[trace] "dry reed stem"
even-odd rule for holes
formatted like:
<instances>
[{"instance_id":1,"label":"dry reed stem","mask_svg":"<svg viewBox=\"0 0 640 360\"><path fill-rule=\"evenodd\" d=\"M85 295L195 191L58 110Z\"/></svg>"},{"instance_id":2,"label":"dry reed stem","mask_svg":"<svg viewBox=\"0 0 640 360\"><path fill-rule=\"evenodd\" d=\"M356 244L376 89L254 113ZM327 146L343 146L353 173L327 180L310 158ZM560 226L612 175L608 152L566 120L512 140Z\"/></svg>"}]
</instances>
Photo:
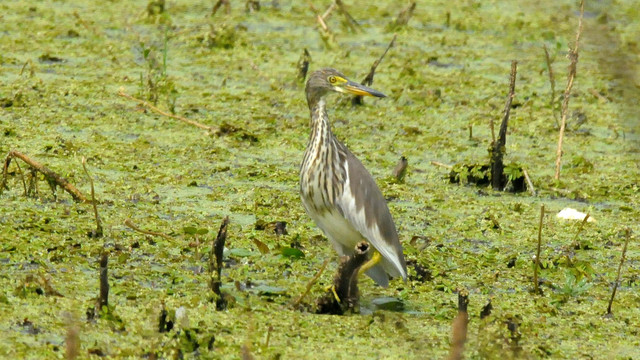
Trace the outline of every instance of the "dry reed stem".
<instances>
[{"instance_id":1,"label":"dry reed stem","mask_svg":"<svg viewBox=\"0 0 640 360\"><path fill-rule=\"evenodd\" d=\"M614 286L611 297L609 301L607 311L607 315L612 315L612 305L620 281L621 271L623 265L625 261L628 244L631 237L631 232L630 228L626 228L625 233L626 233L626 237L622 252L621 259L617 271L616 282L615 280Z\"/></svg>"},{"instance_id":2,"label":"dry reed stem","mask_svg":"<svg viewBox=\"0 0 640 360\"><path fill-rule=\"evenodd\" d=\"M97 206L97 202L95 198L94 183L92 177L90 176L86 167L86 158L82 156L82 165L85 173L89 179L90 183L91 193L91 202L93 206L96 223L96 230L93 237L102 237L103 231L101 220L98 211Z\"/></svg>"},{"instance_id":3,"label":"dry reed stem","mask_svg":"<svg viewBox=\"0 0 640 360\"><path fill-rule=\"evenodd\" d=\"M547 66L551 90L550 106L551 106L555 121L558 128L560 125L557 118L555 103L555 80L553 70L551 65L551 61L547 46L546 47L546 43L543 47L545 54L545 58Z\"/></svg>"},{"instance_id":4,"label":"dry reed stem","mask_svg":"<svg viewBox=\"0 0 640 360\"><path fill-rule=\"evenodd\" d=\"M451 169L454 167L451 165L446 164L436 161L431 161L430 163L433 165L446 168L447 169Z\"/></svg>"},{"instance_id":5,"label":"dry reed stem","mask_svg":"<svg viewBox=\"0 0 640 360\"><path fill-rule=\"evenodd\" d=\"M531 193L532 196L537 196L536 191L532 182L526 169L521 169L523 170L523 174L525 178L527 185L527 187Z\"/></svg>"},{"instance_id":6,"label":"dry reed stem","mask_svg":"<svg viewBox=\"0 0 640 360\"><path fill-rule=\"evenodd\" d=\"M577 70L579 42L583 27L582 22L584 14L584 0L581 0L580 7L580 15L574 48L569 50L568 56L570 60L569 71L566 88L565 88L562 106L562 112L559 136L556 154L556 167L554 176L555 180L559 180L562 157L562 151L564 134L566 127L566 122L568 114L568 107L570 96Z\"/></svg>"},{"instance_id":7,"label":"dry reed stem","mask_svg":"<svg viewBox=\"0 0 640 360\"><path fill-rule=\"evenodd\" d=\"M297 307L310 291L313 286L321 276L329 262L329 258L325 259L325 260L316 274L307 284L305 291L292 303L293 308Z\"/></svg>"},{"instance_id":8,"label":"dry reed stem","mask_svg":"<svg viewBox=\"0 0 640 360\"><path fill-rule=\"evenodd\" d=\"M495 190L503 190L503 179L504 167L503 158L506 152L506 135L512 102L515 95L515 85L517 73L517 60L512 60L511 65L509 89L508 97L503 112L503 116L500 127L497 141L492 142L491 161L491 178L492 188Z\"/></svg>"},{"instance_id":9,"label":"dry reed stem","mask_svg":"<svg viewBox=\"0 0 640 360\"><path fill-rule=\"evenodd\" d=\"M47 179L52 180L59 186L69 193L76 202L88 202L85 196L74 186L65 179L53 171L36 161L31 159L26 155L18 151L12 150L7 155L4 163L2 183L0 185L0 196L6 187L6 185L8 174L8 168L12 159L16 158L20 159L37 171L43 174Z\"/></svg>"}]
</instances>

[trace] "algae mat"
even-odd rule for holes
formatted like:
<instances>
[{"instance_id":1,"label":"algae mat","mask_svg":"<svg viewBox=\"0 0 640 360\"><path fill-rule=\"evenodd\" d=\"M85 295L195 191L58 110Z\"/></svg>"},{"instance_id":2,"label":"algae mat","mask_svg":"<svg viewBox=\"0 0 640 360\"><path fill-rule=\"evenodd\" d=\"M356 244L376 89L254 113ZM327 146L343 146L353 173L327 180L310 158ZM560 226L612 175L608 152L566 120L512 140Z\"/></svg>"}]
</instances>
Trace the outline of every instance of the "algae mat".
<instances>
[{"instance_id":1,"label":"algae mat","mask_svg":"<svg viewBox=\"0 0 640 360\"><path fill-rule=\"evenodd\" d=\"M543 46L548 46L555 75L557 102L565 85L568 62L565 55L573 41L579 13L577 2L545 2L537 5L495 1L420 1L406 26L390 26L406 4L389 1L366 3L344 2L361 27L354 32L337 10L326 21L331 33L322 33L308 3L290 1L232 2L211 17L214 1L112 1L3 1L0 6L0 153L19 150L65 177L89 197L91 185L80 164L83 156L92 175L105 237L92 239L86 235L96 227L91 205L76 203L60 188L54 193L40 176L34 185L27 165L15 160L8 169L7 188L0 197L0 354L7 358L65 358L66 338L78 346L79 357L185 358L398 358L444 358L450 349L451 323L457 312L457 290L469 291L469 325L466 358L640 358L638 277L639 157L638 78L640 13L634 1L587 2L576 82L571 99L560 182L553 179L557 130ZM311 53L311 70L331 65L354 79L362 79L396 33L398 41L378 68L373 86L390 96L355 108L330 98L332 128L372 172L388 200L410 263L408 282L394 280L388 290L377 287L368 279L361 280L362 313L344 316L314 315L310 310L334 274L338 258L303 210L297 193L298 168L309 133L308 112L296 66L305 48ZM430 163L486 163L491 120L499 121L507 92L510 60L519 60L518 77L509 127L506 162L526 168L538 195L495 192L486 188L448 183L448 170ZM224 291L236 300L227 310L216 311L208 284L208 250L223 217L230 217L222 278ZM110 313L88 318L99 294L99 257L105 250L109 253ZM532 294L533 261L540 204L546 205L540 275L543 295ZM216 129L213 134L150 110L118 95L119 90ZM628 228L632 235L611 316L604 317ZM568 206L593 216L576 238L580 222L559 222L554 215ZM290 306L327 258L331 263L298 310ZM389 174L401 155L410 162L404 183L396 183ZM140 234L123 223L128 219L144 229L167 233L167 238ZM159 333L159 317L164 306L174 327ZM270 223L286 221L286 234L276 235ZM326 2L313 2L319 13L330 5ZM196 238L192 228L209 230Z\"/></svg>"}]
</instances>

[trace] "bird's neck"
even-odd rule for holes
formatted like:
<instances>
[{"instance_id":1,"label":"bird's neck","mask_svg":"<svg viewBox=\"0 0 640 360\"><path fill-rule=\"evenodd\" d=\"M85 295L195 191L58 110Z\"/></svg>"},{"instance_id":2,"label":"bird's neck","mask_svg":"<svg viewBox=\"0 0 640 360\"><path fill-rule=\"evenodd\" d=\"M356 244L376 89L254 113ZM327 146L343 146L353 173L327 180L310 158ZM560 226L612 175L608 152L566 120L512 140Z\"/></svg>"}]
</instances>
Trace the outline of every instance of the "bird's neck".
<instances>
[{"instance_id":1,"label":"bird's neck","mask_svg":"<svg viewBox=\"0 0 640 360\"><path fill-rule=\"evenodd\" d=\"M313 143L321 142L328 138L333 136L330 126L328 116L326 109L326 102L324 98L322 98L310 108L311 116L311 126L312 130L311 135L310 142Z\"/></svg>"}]
</instances>

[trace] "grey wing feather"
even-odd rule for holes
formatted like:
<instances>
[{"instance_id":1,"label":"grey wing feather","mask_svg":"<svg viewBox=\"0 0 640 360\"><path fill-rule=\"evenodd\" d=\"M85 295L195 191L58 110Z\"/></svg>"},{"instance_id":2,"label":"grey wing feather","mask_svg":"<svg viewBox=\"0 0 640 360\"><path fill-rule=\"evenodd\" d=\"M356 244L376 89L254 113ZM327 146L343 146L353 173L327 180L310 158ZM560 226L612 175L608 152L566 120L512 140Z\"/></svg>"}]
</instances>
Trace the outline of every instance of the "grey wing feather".
<instances>
[{"instance_id":1,"label":"grey wing feather","mask_svg":"<svg viewBox=\"0 0 640 360\"><path fill-rule=\"evenodd\" d=\"M347 150L346 163L348 170L348 177L349 181L345 186L342 196L337 198L336 204L344 216L358 232L360 232L383 257L383 261L377 266L382 266L385 272L393 276L400 276L406 280L406 264L395 226L384 197L370 174L358 159ZM377 274L367 274L383 286L376 278L380 278L380 272L373 269Z\"/></svg>"}]
</instances>

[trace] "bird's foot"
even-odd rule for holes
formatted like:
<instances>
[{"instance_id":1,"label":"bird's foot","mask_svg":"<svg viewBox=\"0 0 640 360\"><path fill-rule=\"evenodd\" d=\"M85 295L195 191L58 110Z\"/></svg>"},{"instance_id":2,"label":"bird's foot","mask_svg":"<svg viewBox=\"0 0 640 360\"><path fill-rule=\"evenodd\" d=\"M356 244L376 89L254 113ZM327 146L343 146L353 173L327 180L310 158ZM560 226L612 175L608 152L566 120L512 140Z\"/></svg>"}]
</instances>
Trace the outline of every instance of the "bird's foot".
<instances>
[{"instance_id":1,"label":"bird's foot","mask_svg":"<svg viewBox=\"0 0 640 360\"><path fill-rule=\"evenodd\" d=\"M377 251L374 251L373 255L372 255L371 259L370 259L360 267L359 272L360 275L364 273L368 270L375 266L380 262L382 258L381 254Z\"/></svg>"},{"instance_id":2,"label":"bird's foot","mask_svg":"<svg viewBox=\"0 0 640 360\"><path fill-rule=\"evenodd\" d=\"M335 285L330 285L325 288L325 291L331 291L335 299L339 304L341 301L336 291L336 289Z\"/></svg>"}]
</instances>

